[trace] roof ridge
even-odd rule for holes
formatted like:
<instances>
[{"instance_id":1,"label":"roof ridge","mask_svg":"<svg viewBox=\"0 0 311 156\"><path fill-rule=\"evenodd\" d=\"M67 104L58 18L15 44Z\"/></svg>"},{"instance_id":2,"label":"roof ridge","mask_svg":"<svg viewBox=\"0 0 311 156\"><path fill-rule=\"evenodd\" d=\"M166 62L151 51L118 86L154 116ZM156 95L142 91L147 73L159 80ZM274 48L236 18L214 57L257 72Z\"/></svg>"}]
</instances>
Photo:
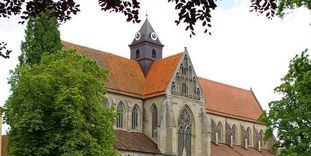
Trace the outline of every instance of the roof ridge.
<instances>
[{"instance_id":1,"label":"roof ridge","mask_svg":"<svg viewBox=\"0 0 311 156\"><path fill-rule=\"evenodd\" d=\"M222 85L229 87L234 88L241 90L248 91L246 92L250 92L252 91L241 87L233 86L235 85L228 84L221 82L220 82L213 80L201 77L198 76L199 79L201 79L209 81Z\"/></svg>"},{"instance_id":2,"label":"roof ridge","mask_svg":"<svg viewBox=\"0 0 311 156\"><path fill-rule=\"evenodd\" d=\"M172 55L170 55L164 58L158 60L160 60L167 59L173 57L174 57L181 54L186 53L184 52L180 52ZM157 59L156 61L158 61Z\"/></svg>"},{"instance_id":3,"label":"roof ridge","mask_svg":"<svg viewBox=\"0 0 311 156\"><path fill-rule=\"evenodd\" d=\"M61 40L63 47L65 42L65 44L69 44L83 48L85 48L91 50L95 52L100 52L111 55L117 57L125 59L130 61L134 61L136 60L132 60L125 57L114 54L113 53L104 51L89 47L74 43L73 43L66 41L62 40L62 42ZM74 49L73 47L69 47L69 48L73 48Z\"/></svg>"}]
</instances>

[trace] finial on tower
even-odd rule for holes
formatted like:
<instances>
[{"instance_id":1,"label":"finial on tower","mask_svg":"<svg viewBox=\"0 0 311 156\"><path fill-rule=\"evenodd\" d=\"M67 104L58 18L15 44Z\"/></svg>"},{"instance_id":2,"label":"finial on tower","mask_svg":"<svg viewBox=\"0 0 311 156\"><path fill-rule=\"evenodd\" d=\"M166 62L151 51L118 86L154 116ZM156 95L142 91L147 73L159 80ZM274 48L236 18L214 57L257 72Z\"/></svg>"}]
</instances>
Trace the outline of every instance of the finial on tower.
<instances>
[{"instance_id":1,"label":"finial on tower","mask_svg":"<svg viewBox=\"0 0 311 156\"><path fill-rule=\"evenodd\" d=\"M148 11L146 9L146 13L145 16L146 14L146 19L148 19Z\"/></svg>"}]
</instances>

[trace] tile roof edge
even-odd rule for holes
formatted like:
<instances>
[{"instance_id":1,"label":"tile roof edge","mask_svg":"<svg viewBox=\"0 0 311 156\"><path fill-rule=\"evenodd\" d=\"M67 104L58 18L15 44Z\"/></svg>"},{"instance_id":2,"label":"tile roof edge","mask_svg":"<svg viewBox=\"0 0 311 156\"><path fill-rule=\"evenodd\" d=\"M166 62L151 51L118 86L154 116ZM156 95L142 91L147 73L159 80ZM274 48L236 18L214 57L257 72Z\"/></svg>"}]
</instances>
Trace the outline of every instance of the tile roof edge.
<instances>
[{"instance_id":1,"label":"tile roof edge","mask_svg":"<svg viewBox=\"0 0 311 156\"><path fill-rule=\"evenodd\" d=\"M248 118L235 115L230 114L217 111L209 109L205 109L205 112L208 113L216 115L221 115L219 116L227 117L240 120L245 121L246 121L258 124L264 125L263 123L259 122L256 120Z\"/></svg>"},{"instance_id":2,"label":"tile roof edge","mask_svg":"<svg viewBox=\"0 0 311 156\"><path fill-rule=\"evenodd\" d=\"M213 80L212 80L198 76L198 79L201 79L206 81L210 81L214 83L216 83L220 85L223 85L228 87L235 88L241 90L250 92L250 90L235 86L230 84L225 84L227 83L220 82Z\"/></svg>"},{"instance_id":3,"label":"tile roof edge","mask_svg":"<svg viewBox=\"0 0 311 156\"><path fill-rule=\"evenodd\" d=\"M152 97L160 96L165 94L165 90L161 91L160 91L148 94L145 94L143 99L154 98Z\"/></svg>"},{"instance_id":4,"label":"tile roof edge","mask_svg":"<svg viewBox=\"0 0 311 156\"><path fill-rule=\"evenodd\" d=\"M213 144L217 146L222 145L227 146L231 148L232 148L229 144L225 143L219 143L217 144L213 142L210 142ZM244 146L242 145L233 145L233 147L239 147L244 148ZM250 149L256 150L256 151L260 152L262 151L258 151L255 147L247 147ZM272 152L271 150L262 148L260 149L263 150L267 151Z\"/></svg>"},{"instance_id":5,"label":"tile roof edge","mask_svg":"<svg viewBox=\"0 0 311 156\"><path fill-rule=\"evenodd\" d=\"M110 88L107 88L107 92L115 93L118 94L125 95L138 98L143 99L143 95L138 94L124 91L114 89Z\"/></svg>"},{"instance_id":6,"label":"tile roof edge","mask_svg":"<svg viewBox=\"0 0 311 156\"><path fill-rule=\"evenodd\" d=\"M173 76L176 75L177 71L178 73L177 67L180 66L181 63L186 53L186 51L179 53L172 56L182 55L179 60L177 64L176 63L175 71L172 73L171 78L166 87L164 93L166 94L168 92L169 88L169 84L171 84L174 78Z\"/></svg>"},{"instance_id":7,"label":"tile roof edge","mask_svg":"<svg viewBox=\"0 0 311 156\"><path fill-rule=\"evenodd\" d=\"M135 61L122 56L111 53L113 52L108 52L101 50L85 46L78 44L73 43L66 41L62 40L61 42L63 47L64 44L62 43L65 43L69 44L83 48L84 48L98 52L100 52L104 53L118 57L129 60L130 61ZM72 47L68 47L73 49L75 48Z\"/></svg>"},{"instance_id":8,"label":"tile roof edge","mask_svg":"<svg viewBox=\"0 0 311 156\"><path fill-rule=\"evenodd\" d=\"M158 152L154 152L142 151L134 150L126 149L122 149L126 151L131 151L145 153L162 154L161 153L161 152L158 148L158 146L153 140L143 133L133 131L119 130L113 130L116 131L121 131L129 133L134 133L145 136L147 138L153 143L156 145L156 148Z\"/></svg>"}]
</instances>

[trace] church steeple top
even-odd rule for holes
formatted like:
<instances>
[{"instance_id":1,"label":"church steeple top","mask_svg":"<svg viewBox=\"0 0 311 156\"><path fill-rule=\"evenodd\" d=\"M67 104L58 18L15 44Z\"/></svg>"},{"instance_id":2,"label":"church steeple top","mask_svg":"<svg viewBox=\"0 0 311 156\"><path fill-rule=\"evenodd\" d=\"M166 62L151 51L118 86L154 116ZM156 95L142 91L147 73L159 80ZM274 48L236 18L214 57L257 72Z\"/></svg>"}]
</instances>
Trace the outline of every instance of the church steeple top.
<instances>
[{"instance_id":1,"label":"church steeple top","mask_svg":"<svg viewBox=\"0 0 311 156\"><path fill-rule=\"evenodd\" d=\"M146 19L139 31L135 34L134 40L132 42L129 46L131 51L131 58L132 60L136 60L140 65L143 71L145 76L146 76L153 62L156 60L162 59L162 49L164 45L161 43L157 35L151 25L148 19Z\"/></svg>"},{"instance_id":2,"label":"church steeple top","mask_svg":"<svg viewBox=\"0 0 311 156\"><path fill-rule=\"evenodd\" d=\"M134 45L138 43L144 42L148 42L163 46L154 30L151 25L147 17L148 16L146 13L146 19L139 31L135 34L134 40L132 41L131 45Z\"/></svg>"}]
</instances>

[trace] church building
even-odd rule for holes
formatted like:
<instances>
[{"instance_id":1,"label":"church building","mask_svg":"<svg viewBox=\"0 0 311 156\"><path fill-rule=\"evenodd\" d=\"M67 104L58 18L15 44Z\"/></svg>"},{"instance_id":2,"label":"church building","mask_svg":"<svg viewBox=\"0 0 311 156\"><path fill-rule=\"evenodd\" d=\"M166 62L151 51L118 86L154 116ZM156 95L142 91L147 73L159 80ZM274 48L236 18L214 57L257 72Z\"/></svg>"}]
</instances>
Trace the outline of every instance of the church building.
<instances>
[{"instance_id":1,"label":"church building","mask_svg":"<svg viewBox=\"0 0 311 156\"><path fill-rule=\"evenodd\" d=\"M115 146L122 156L221 156L272 156L271 147L273 140L267 142L263 141L263 134L266 128L265 125L257 121L263 110L262 109L252 90L247 90L221 83L197 76L189 53L186 48L183 52L167 57L163 58L162 53L163 45L147 18L137 33L136 33L132 42L129 46L130 50L130 59L105 52L66 42L63 43L64 48L71 48L75 49L80 53L92 59L96 60L97 64L108 70L109 80L107 84L107 105L110 107L114 106L115 110L119 114L116 120L115 131L117 139Z\"/></svg>"}]
</instances>

